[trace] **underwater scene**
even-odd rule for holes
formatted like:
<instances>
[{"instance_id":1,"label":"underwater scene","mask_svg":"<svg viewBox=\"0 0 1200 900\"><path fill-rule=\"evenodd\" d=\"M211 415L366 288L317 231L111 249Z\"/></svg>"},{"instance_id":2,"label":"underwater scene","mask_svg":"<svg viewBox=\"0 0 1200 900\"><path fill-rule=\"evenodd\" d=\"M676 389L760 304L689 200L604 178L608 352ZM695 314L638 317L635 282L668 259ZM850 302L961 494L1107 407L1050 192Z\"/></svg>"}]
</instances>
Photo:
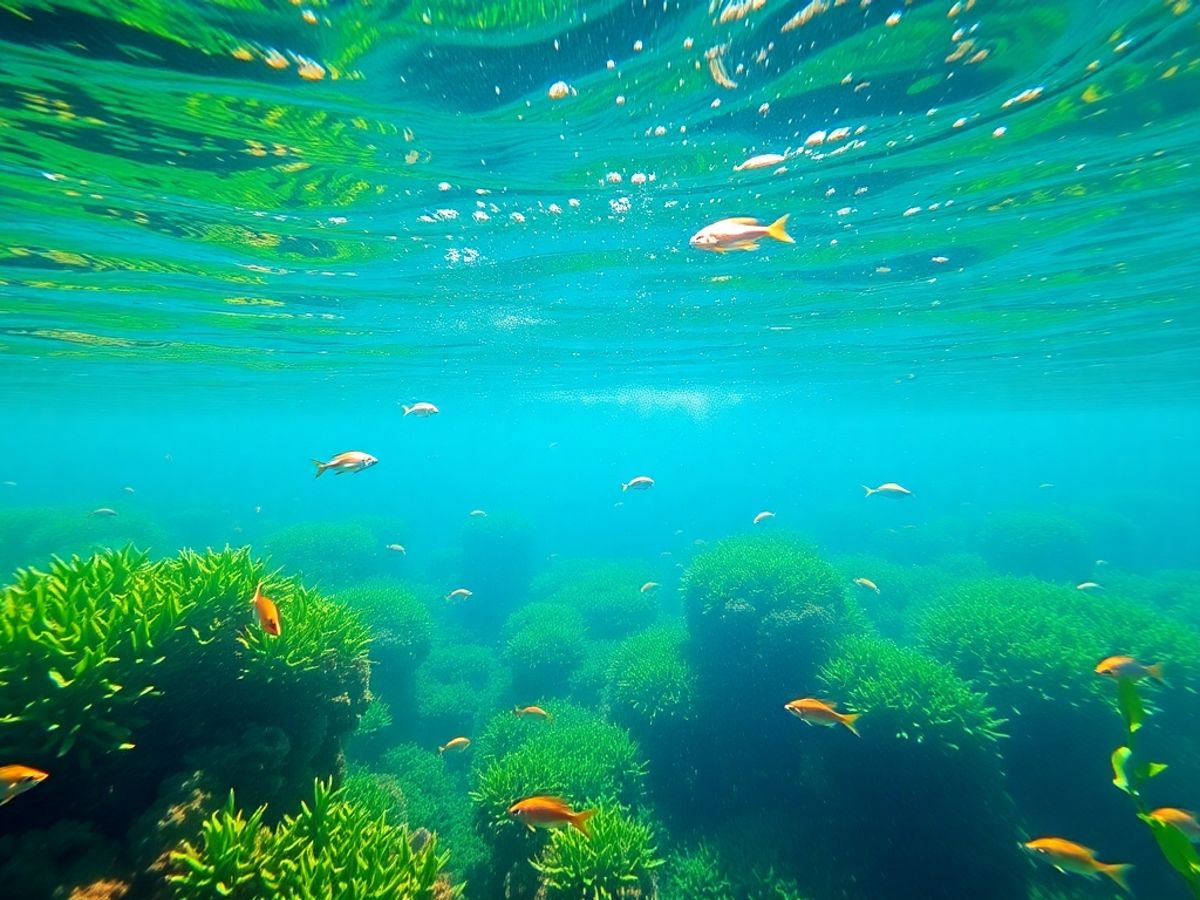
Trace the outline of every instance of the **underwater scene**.
<instances>
[{"instance_id":1,"label":"underwater scene","mask_svg":"<svg viewBox=\"0 0 1200 900\"><path fill-rule=\"evenodd\" d=\"M2 900L1112 900L1200 900L1200 450L1200 5L1172 0L0 0L0 874Z\"/></svg>"}]
</instances>

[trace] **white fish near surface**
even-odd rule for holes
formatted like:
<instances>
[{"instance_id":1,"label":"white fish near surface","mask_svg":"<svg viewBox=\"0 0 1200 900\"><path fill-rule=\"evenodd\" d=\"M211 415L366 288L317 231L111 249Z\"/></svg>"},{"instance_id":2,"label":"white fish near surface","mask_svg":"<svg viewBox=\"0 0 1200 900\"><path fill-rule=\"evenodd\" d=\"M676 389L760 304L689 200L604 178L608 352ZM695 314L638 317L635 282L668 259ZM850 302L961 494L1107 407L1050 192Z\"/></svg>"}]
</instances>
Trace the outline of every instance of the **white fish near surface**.
<instances>
[{"instance_id":1,"label":"white fish near surface","mask_svg":"<svg viewBox=\"0 0 1200 900\"><path fill-rule=\"evenodd\" d=\"M469 516L479 518L486 518L488 514L484 510L480 509L474 509L469 512Z\"/></svg>"},{"instance_id":2,"label":"white fish near surface","mask_svg":"<svg viewBox=\"0 0 1200 900\"><path fill-rule=\"evenodd\" d=\"M775 518L776 513L769 511L762 511L755 516L753 520L753 525L758 525L765 521Z\"/></svg>"},{"instance_id":3,"label":"white fish near surface","mask_svg":"<svg viewBox=\"0 0 1200 900\"><path fill-rule=\"evenodd\" d=\"M862 486L866 492L865 496L868 497L874 494L878 494L889 497L898 498L908 496L912 496L912 492L896 483L886 483L874 488L864 485Z\"/></svg>"},{"instance_id":4,"label":"white fish near surface","mask_svg":"<svg viewBox=\"0 0 1200 900\"><path fill-rule=\"evenodd\" d=\"M655 483L653 479L647 476L636 476L626 483L622 483L621 488L623 492L631 490L646 490L652 487Z\"/></svg>"},{"instance_id":5,"label":"white fish near surface","mask_svg":"<svg viewBox=\"0 0 1200 900\"><path fill-rule=\"evenodd\" d=\"M135 494L135 489L130 486L126 486L122 488L124 492L130 494Z\"/></svg>"},{"instance_id":6,"label":"white fish near surface","mask_svg":"<svg viewBox=\"0 0 1200 900\"><path fill-rule=\"evenodd\" d=\"M752 251L758 249L761 238L770 237L783 243L795 243L785 230L788 217L786 213L768 226L759 223L757 219L750 217L735 217L724 219L706 226L691 237L689 241L690 246L697 249L721 253L732 251Z\"/></svg>"},{"instance_id":7,"label":"white fish near surface","mask_svg":"<svg viewBox=\"0 0 1200 900\"><path fill-rule=\"evenodd\" d=\"M333 470L337 476L349 472L358 472L377 464L378 460L370 454L359 451L347 451L336 455L326 463L313 458L311 462L317 467L315 477L319 477L327 470Z\"/></svg>"},{"instance_id":8,"label":"white fish near surface","mask_svg":"<svg viewBox=\"0 0 1200 900\"><path fill-rule=\"evenodd\" d=\"M93 517L117 517L118 513L113 509L105 507L101 507L92 511L90 514Z\"/></svg>"},{"instance_id":9,"label":"white fish near surface","mask_svg":"<svg viewBox=\"0 0 1200 900\"><path fill-rule=\"evenodd\" d=\"M775 153L767 153L754 156L747 159L734 167L734 171L750 170L778 166L787 160L787 156Z\"/></svg>"},{"instance_id":10,"label":"white fish near surface","mask_svg":"<svg viewBox=\"0 0 1200 900\"><path fill-rule=\"evenodd\" d=\"M407 405L401 404L404 416L413 415L419 417L429 417L437 414L441 411L434 404L427 402L418 402L411 405Z\"/></svg>"},{"instance_id":11,"label":"white fish near surface","mask_svg":"<svg viewBox=\"0 0 1200 900\"><path fill-rule=\"evenodd\" d=\"M395 543L385 545L386 550L400 553L402 555L406 555L406 549L402 544Z\"/></svg>"}]
</instances>

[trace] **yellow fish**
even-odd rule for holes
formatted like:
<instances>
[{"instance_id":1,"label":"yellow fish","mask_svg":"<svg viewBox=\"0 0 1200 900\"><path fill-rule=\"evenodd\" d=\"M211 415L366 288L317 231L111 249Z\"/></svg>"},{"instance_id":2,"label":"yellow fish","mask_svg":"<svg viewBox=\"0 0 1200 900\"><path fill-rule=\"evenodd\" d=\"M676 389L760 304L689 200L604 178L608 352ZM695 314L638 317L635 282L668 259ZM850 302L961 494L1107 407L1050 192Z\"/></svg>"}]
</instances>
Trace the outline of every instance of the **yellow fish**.
<instances>
[{"instance_id":1,"label":"yellow fish","mask_svg":"<svg viewBox=\"0 0 1200 900\"><path fill-rule=\"evenodd\" d=\"M531 705L524 707L514 706L513 711L514 715L518 717L533 716L542 718L548 720L551 718L549 713L540 707Z\"/></svg>"},{"instance_id":2,"label":"yellow fish","mask_svg":"<svg viewBox=\"0 0 1200 900\"><path fill-rule=\"evenodd\" d=\"M691 237L689 243L694 248L707 251L722 253L735 250L752 251L758 249L759 241L765 236L784 243L794 243L793 239L786 233L787 213L769 225L764 226L753 217L735 217L724 219L706 226Z\"/></svg>"},{"instance_id":3,"label":"yellow fish","mask_svg":"<svg viewBox=\"0 0 1200 900\"><path fill-rule=\"evenodd\" d=\"M1151 811L1148 815L1158 821L1176 828L1185 834L1192 843L1200 843L1200 826L1195 813L1177 808L1163 807Z\"/></svg>"},{"instance_id":4,"label":"yellow fish","mask_svg":"<svg viewBox=\"0 0 1200 900\"><path fill-rule=\"evenodd\" d=\"M872 590L878 595L880 591L877 585L869 579L865 578L853 578L853 583L859 586Z\"/></svg>"},{"instance_id":5,"label":"yellow fish","mask_svg":"<svg viewBox=\"0 0 1200 900\"><path fill-rule=\"evenodd\" d=\"M0 766L0 806L4 805L17 796L35 787L48 777L47 773L34 768L18 764Z\"/></svg>"},{"instance_id":6,"label":"yellow fish","mask_svg":"<svg viewBox=\"0 0 1200 900\"><path fill-rule=\"evenodd\" d=\"M1165 684L1162 662L1151 665L1145 665L1134 658L1129 656L1112 656L1101 661L1095 668L1095 673L1104 676L1115 678L1127 678L1136 682L1146 677L1151 677L1160 683Z\"/></svg>"},{"instance_id":7,"label":"yellow fish","mask_svg":"<svg viewBox=\"0 0 1200 900\"><path fill-rule=\"evenodd\" d=\"M1063 872L1070 872L1082 875L1093 880L1102 875L1107 876L1126 892L1130 890L1127 880L1127 873L1133 867L1128 864L1108 864L1098 861L1095 857L1095 851L1074 842L1058 837L1044 837L1025 842L1022 846L1037 859L1041 859Z\"/></svg>"},{"instance_id":8,"label":"yellow fish","mask_svg":"<svg viewBox=\"0 0 1200 900\"><path fill-rule=\"evenodd\" d=\"M440 756L448 751L462 751L466 749L470 746L471 742L469 738L460 736L452 739L437 749Z\"/></svg>"},{"instance_id":9,"label":"yellow fish","mask_svg":"<svg viewBox=\"0 0 1200 900\"><path fill-rule=\"evenodd\" d=\"M262 592L263 583L259 581L252 600L259 618L260 623L264 631L273 636L279 637L281 633L281 622L276 604Z\"/></svg>"}]
</instances>

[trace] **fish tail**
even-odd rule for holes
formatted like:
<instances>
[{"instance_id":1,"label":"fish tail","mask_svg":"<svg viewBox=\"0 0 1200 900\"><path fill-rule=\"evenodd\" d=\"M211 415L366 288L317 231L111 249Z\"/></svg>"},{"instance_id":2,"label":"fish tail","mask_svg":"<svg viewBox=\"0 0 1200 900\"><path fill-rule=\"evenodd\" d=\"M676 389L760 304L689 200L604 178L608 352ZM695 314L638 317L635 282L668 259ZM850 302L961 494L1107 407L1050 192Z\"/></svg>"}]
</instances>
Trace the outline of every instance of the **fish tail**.
<instances>
[{"instance_id":1,"label":"fish tail","mask_svg":"<svg viewBox=\"0 0 1200 900\"><path fill-rule=\"evenodd\" d=\"M316 468L315 477L319 478L328 467L324 462L313 458L311 461Z\"/></svg>"},{"instance_id":2,"label":"fish tail","mask_svg":"<svg viewBox=\"0 0 1200 900\"><path fill-rule=\"evenodd\" d=\"M794 239L785 230L789 214L784 214L768 227L766 233L771 237L778 241L786 243L795 243Z\"/></svg>"},{"instance_id":3,"label":"fish tail","mask_svg":"<svg viewBox=\"0 0 1200 900\"><path fill-rule=\"evenodd\" d=\"M869 497L872 494L877 492L875 489L871 488L866 485L862 485L862 486L866 493L865 496Z\"/></svg>"},{"instance_id":4,"label":"fish tail","mask_svg":"<svg viewBox=\"0 0 1200 900\"><path fill-rule=\"evenodd\" d=\"M591 835L587 822L597 811L595 808L582 811L570 818L570 824L580 831L586 837L590 839Z\"/></svg>"},{"instance_id":5,"label":"fish tail","mask_svg":"<svg viewBox=\"0 0 1200 900\"><path fill-rule=\"evenodd\" d=\"M403 415L406 416L413 410L411 406L401 404L403 411Z\"/></svg>"},{"instance_id":6,"label":"fish tail","mask_svg":"<svg viewBox=\"0 0 1200 900\"><path fill-rule=\"evenodd\" d=\"M446 749L447 748L443 745L438 747L438 752L439 756L445 755L444 754L444 753Z\"/></svg>"},{"instance_id":7,"label":"fish tail","mask_svg":"<svg viewBox=\"0 0 1200 900\"><path fill-rule=\"evenodd\" d=\"M1167 683L1164 675L1163 664L1164 663L1160 662L1146 667L1146 673L1161 684L1166 685Z\"/></svg>"},{"instance_id":8,"label":"fish tail","mask_svg":"<svg viewBox=\"0 0 1200 900\"><path fill-rule=\"evenodd\" d=\"M841 716L840 721L846 727L854 734L859 737L862 737L854 724L860 717L862 713L852 713Z\"/></svg>"},{"instance_id":9,"label":"fish tail","mask_svg":"<svg viewBox=\"0 0 1200 900\"><path fill-rule=\"evenodd\" d=\"M626 483L622 483L621 486L622 492L626 492L630 486Z\"/></svg>"},{"instance_id":10,"label":"fish tail","mask_svg":"<svg viewBox=\"0 0 1200 900\"><path fill-rule=\"evenodd\" d=\"M1128 881L1128 873L1134 867L1130 864L1107 864L1101 866L1100 871L1115 882L1123 891L1130 893L1131 891Z\"/></svg>"}]
</instances>

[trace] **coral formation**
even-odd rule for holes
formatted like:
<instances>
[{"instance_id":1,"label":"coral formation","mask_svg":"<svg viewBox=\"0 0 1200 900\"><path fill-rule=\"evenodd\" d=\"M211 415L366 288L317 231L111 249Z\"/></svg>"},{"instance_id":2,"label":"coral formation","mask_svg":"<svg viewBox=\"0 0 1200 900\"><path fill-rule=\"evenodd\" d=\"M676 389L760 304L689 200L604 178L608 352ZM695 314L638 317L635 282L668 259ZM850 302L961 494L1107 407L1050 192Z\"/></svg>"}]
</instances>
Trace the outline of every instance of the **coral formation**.
<instances>
[{"instance_id":1,"label":"coral formation","mask_svg":"<svg viewBox=\"0 0 1200 900\"><path fill-rule=\"evenodd\" d=\"M505 657L511 667L513 688L518 696L545 696L563 692L570 674L583 660L587 643L583 617L571 607L553 603L532 603L520 608L510 616L505 626Z\"/></svg>"}]
</instances>

